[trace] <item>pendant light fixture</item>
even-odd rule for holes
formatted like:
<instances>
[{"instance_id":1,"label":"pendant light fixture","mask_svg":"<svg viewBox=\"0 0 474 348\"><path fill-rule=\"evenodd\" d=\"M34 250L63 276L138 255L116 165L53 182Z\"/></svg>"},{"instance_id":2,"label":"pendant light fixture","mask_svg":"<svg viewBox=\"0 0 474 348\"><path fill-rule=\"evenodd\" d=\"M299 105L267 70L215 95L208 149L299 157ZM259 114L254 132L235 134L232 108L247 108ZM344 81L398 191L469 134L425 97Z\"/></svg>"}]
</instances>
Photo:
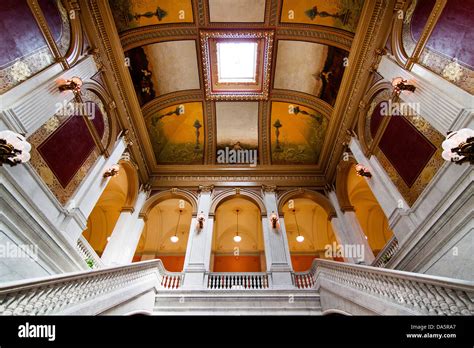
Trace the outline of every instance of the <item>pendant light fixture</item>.
<instances>
[{"instance_id":1,"label":"pendant light fixture","mask_svg":"<svg viewBox=\"0 0 474 348\"><path fill-rule=\"evenodd\" d=\"M179 237L177 235L180 219L182 211L182 209L179 209L179 213L178 220L175 231L175 233L174 235L170 237L171 242L173 243L177 243L179 241Z\"/></svg>"},{"instance_id":2,"label":"pendant light fixture","mask_svg":"<svg viewBox=\"0 0 474 348\"><path fill-rule=\"evenodd\" d=\"M291 210L293 211L294 217L295 218L295 222L297 229L298 236L296 237L296 241L300 243L302 243L304 240L304 236L301 235L299 229L298 223L297 222L296 213L295 209Z\"/></svg>"},{"instance_id":3,"label":"pendant light fixture","mask_svg":"<svg viewBox=\"0 0 474 348\"><path fill-rule=\"evenodd\" d=\"M236 210L237 218L237 229L236 234L233 238L233 240L237 243L239 243L241 240L242 239L240 235L239 237L238 230L238 219L239 209Z\"/></svg>"}]
</instances>

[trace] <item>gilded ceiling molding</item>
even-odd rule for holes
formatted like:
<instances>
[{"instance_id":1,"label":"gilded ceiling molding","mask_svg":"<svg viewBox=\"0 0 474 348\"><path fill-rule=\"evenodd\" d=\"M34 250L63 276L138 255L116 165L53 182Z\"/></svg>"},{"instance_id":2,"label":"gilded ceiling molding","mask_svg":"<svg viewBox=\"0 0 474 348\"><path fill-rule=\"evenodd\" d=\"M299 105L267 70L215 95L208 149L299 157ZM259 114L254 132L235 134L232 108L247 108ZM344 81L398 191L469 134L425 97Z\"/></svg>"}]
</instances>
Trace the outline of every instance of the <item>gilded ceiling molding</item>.
<instances>
[{"instance_id":1,"label":"gilded ceiling molding","mask_svg":"<svg viewBox=\"0 0 474 348\"><path fill-rule=\"evenodd\" d=\"M206 15L205 17L206 11L206 5L208 0L196 0L192 2L197 2L196 9L197 9L197 13L198 25L201 26L205 26L206 22Z\"/></svg>"},{"instance_id":2,"label":"gilded ceiling molding","mask_svg":"<svg viewBox=\"0 0 474 348\"><path fill-rule=\"evenodd\" d=\"M280 101L299 104L300 105L308 107L320 113L329 120L333 112L333 108L330 104L319 98L312 96L308 94L296 91L284 90L273 89L270 95L270 101Z\"/></svg>"},{"instance_id":3,"label":"gilded ceiling molding","mask_svg":"<svg viewBox=\"0 0 474 348\"><path fill-rule=\"evenodd\" d=\"M164 174L152 176L152 186L156 188L161 187L168 187L172 186L181 187L189 187L203 185L211 185L227 187L233 187L242 184L248 186L261 187L262 184L271 185L277 184L281 186L290 187L324 187L326 181L324 176L311 174L285 173L264 174L248 173L236 173L235 170L229 170L221 174L216 174L214 170L210 173L177 173L162 175Z\"/></svg>"},{"instance_id":4,"label":"gilded ceiling molding","mask_svg":"<svg viewBox=\"0 0 474 348\"><path fill-rule=\"evenodd\" d=\"M27 0L27 3L40 30L55 60L60 63L64 70L69 69L69 64L65 58L63 57L53 36L50 29L43 12L39 5L37 0Z\"/></svg>"},{"instance_id":5,"label":"gilded ceiling molding","mask_svg":"<svg viewBox=\"0 0 474 348\"><path fill-rule=\"evenodd\" d=\"M341 159L337 167L336 174L335 192L340 207L343 212L350 211L355 211L354 207L351 203L349 197L347 183L348 185L348 177L353 164L354 165L357 164L356 160L350 155L347 160Z\"/></svg>"},{"instance_id":6,"label":"gilded ceiling molding","mask_svg":"<svg viewBox=\"0 0 474 348\"><path fill-rule=\"evenodd\" d=\"M149 173L148 163L140 147L132 114L140 115L141 111L137 98L133 97L135 92L128 72L123 61L117 61L118 57L123 57L123 52L118 35L109 38L108 32L114 33L116 30L111 10L106 2L97 0L87 0L88 11L83 11L85 23L92 22L89 28L89 36L91 43L98 47L102 48L99 53L102 64L110 68L114 73L103 76L109 90L116 92L117 111L121 118L121 122L123 127L129 130L131 141L137 146L132 146L130 150L134 153L134 158L139 159L138 164L141 168L140 172L143 182L147 182ZM125 78L128 83L123 83ZM131 94L132 99L128 98Z\"/></svg>"},{"instance_id":7,"label":"gilded ceiling molding","mask_svg":"<svg viewBox=\"0 0 474 348\"><path fill-rule=\"evenodd\" d=\"M156 98L142 106L142 110L143 118L146 119L154 115L164 108L178 104L197 101L202 102L204 98L202 90L184 90L170 93Z\"/></svg>"},{"instance_id":8,"label":"gilded ceiling molding","mask_svg":"<svg viewBox=\"0 0 474 348\"><path fill-rule=\"evenodd\" d=\"M246 199L254 203L259 207L262 218L263 217L267 216L267 213L263 199L260 195L253 191L245 188L239 188L238 194L235 189L224 190L218 193L214 196L211 205L209 213L214 215L217 209L220 204L233 198L241 198Z\"/></svg>"},{"instance_id":9,"label":"gilded ceiling molding","mask_svg":"<svg viewBox=\"0 0 474 348\"><path fill-rule=\"evenodd\" d=\"M65 55L68 65L73 66L77 62L81 55L84 41L83 36L83 32L81 23L80 18L80 8L78 0L68 0L63 2L64 3L71 30L70 45L68 50ZM71 18L71 11L74 11L75 15L74 18Z\"/></svg>"},{"instance_id":10,"label":"gilded ceiling molding","mask_svg":"<svg viewBox=\"0 0 474 348\"><path fill-rule=\"evenodd\" d=\"M260 164L265 165L271 165L271 152L270 127L268 126L270 122L270 102L259 102L259 113L260 117L259 128L259 140Z\"/></svg>"},{"instance_id":11,"label":"gilded ceiling molding","mask_svg":"<svg viewBox=\"0 0 474 348\"><path fill-rule=\"evenodd\" d=\"M307 41L337 47L347 51L350 51L353 39L353 35L345 31L339 30L333 28L317 27L313 25L295 24L290 24L291 28L281 26L276 29L275 35L277 40L286 40Z\"/></svg>"},{"instance_id":12,"label":"gilded ceiling molding","mask_svg":"<svg viewBox=\"0 0 474 348\"><path fill-rule=\"evenodd\" d=\"M147 26L129 30L120 36L120 40L124 52L134 48L146 45L165 41L182 40L195 40L198 35L198 29L192 26L193 24L188 25L184 24L179 24L175 25L170 25L166 27L159 25Z\"/></svg>"},{"instance_id":13,"label":"gilded ceiling molding","mask_svg":"<svg viewBox=\"0 0 474 348\"><path fill-rule=\"evenodd\" d=\"M204 112L203 118L205 121L205 138L207 142L204 156L205 164L214 164L216 155L216 141L215 136L216 132L215 103L209 102L211 101L206 101L203 108Z\"/></svg>"},{"instance_id":14,"label":"gilded ceiling molding","mask_svg":"<svg viewBox=\"0 0 474 348\"><path fill-rule=\"evenodd\" d=\"M425 25L419 40L418 41L411 56L407 61L405 65L405 69L410 70L420 57L422 52L426 45L440 17L447 2L447 0L437 0L435 5L432 10L428 19Z\"/></svg>"},{"instance_id":15,"label":"gilded ceiling molding","mask_svg":"<svg viewBox=\"0 0 474 348\"><path fill-rule=\"evenodd\" d=\"M411 4L415 0L411 1L410 0L402 4L397 4L398 8L394 14L393 24L391 32L391 44L392 54L396 60L399 65L404 66L408 59L408 55L405 50L403 44L403 26L406 15ZM404 16L398 16L398 10L403 12L399 12Z\"/></svg>"},{"instance_id":16,"label":"gilded ceiling molding","mask_svg":"<svg viewBox=\"0 0 474 348\"><path fill-rule=\"evenodd\" d=\"M368 158L374 149L373 142L374 142L370 132L370 119L375 108L381 101L390 99L392 94L391 92L392 88L391 84L389 82L381 80L374 84L366 93L359 106L357 121L357 135L363 151ZM385 129L391 117L387 117L383 119L387 124L383 125L383 129Z\"/></svg>"},{"instance_id":17,"label":"gilded ceiling molding","mask_svg":"<svg viewBox=\"0 0 474 348\"><path fill-rule=\"evenodd\" d=\"M154 193L146 200L138 216L146 221L149 213L156 205L163 201L170 199L183 199L187 201L192 207L192 214L195 216L197 213L198 201L197 197L194 192L188 190L176 188L172 188L167 190Z\"/></svg>"},{"instance_id":18,"label":"gilded ceiling molding","mask_svg":"<svg viewBox=\"0 0 474 348\"><path fill-rule=\"evenodd\" d=\"M270 3L270 7L265 9L269 11L269 25L271 26L275 26L278 24L279 12L279 5L280 1L278 0L271 0Z\"/></svg>"},{"instance_id":19,"label":"gilded ceiling molding","mask_svg":"<svg viewBox=\"0 0 474 348\"><path fill-rule=\"evenodd\" d=\"M302 198L306 198L311 200L322 207L328 215L329 222L332 218L337 217L336 212L332 204L328 198L319 192L311 190L299 188L297 189L289 190L280 195L278 199L278 212L281 217L283 214L283 208L286 203L291 199Z\"/></svg>"},{"instance_id":20,"label":"gilded ceiling molding","mask_svg":"<svg viewBox=\"0 0 474 348\"><path fill-rule=\"evenodd\" d=\"M329 151L323 153L321 161L323 164L327 159L328 167L326 172L329 181L334 176L336 168L343 150L343 145L347 130L351 127L357 114L359 103L364 94L371 77L372 66L378 59L377 51L384 46L391 26L391 20L393 16L393 12L394 0L375 0L377 1L364 2L364 6L356 35L353 42L353 46L349 56L349 63L344 76L334 110L334 122L330 123L327 136L331 139L335 139L333 146ZM329 158L325 158L326 153Z\"/></svg>"}]
</instances>

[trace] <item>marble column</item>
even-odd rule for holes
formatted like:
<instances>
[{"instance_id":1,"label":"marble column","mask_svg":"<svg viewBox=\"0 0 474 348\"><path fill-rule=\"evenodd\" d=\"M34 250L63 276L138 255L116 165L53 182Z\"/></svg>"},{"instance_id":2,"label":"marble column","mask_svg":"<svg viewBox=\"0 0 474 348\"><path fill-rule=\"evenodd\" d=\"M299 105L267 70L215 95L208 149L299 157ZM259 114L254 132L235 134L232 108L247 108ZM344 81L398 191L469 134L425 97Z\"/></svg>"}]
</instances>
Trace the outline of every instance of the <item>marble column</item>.
<instances>
[{"instance_id":1,"label":"marble column","mask_svg":"<svg viewBox=\"0 0 474 348\"><path fill-rule=\"evenodd\" d=\"M143 219L138 216L149 194L149 190L140 190L136 201L133 210L122 211L106 246L101 259L107 265L117 265L130 263L132 260L135 252L145 223Z\"/></svg>"},{"instance_id":2,"label":"marble column","mask_svg":"<svg viewBox=\"0 0 474 348\"><path fill-rule=\"evenodd\" d=\"M279 217L279 221L276 228L273 228L270 219L272 212L278 214L278 207L276 193L276 188L271 186L263 186L262 191L263 199L267 213L267 215L262 214L262 225L264 238L265 252L267 267L267 271L272 273L272 287L278 289L284 289L293 288L292 271L292 267L288 241L285 225L283 217Z\"/></svg>"},{"instance_id":3,"label":"marble column","mask_svg":"<svg viewBox=\"0 0 474 348\"><path fill-rule=\"evenodd\" d=\"M199 195L197 213L204 215L205 219L202 230L199 227L198 216L193 216L190 227L188 242L184 265L185 279L184 277L183 288L188 289L203 289L206 272L209 272L212 247L212 239L214 220L213 216L209 216L209 212L211 204L213 186L207 187L201 187Z\"/></svg>"},{"instance_id":4,"label":"marble column","mask_svg":"<svg viewBox=\"0 0 474 348\"><path fill-rule=\"evenodd\" d=\"M357 263L362 262L369 265L373 262L374 256L367 239L354 212L350 211L342 212L335 192L333 191L328 192L328 197L336 211L337 217L334 217L331 221L333 227L339 243L343 247L345 252L343 256L346 262Z\"/></svg>"}]
</instances>

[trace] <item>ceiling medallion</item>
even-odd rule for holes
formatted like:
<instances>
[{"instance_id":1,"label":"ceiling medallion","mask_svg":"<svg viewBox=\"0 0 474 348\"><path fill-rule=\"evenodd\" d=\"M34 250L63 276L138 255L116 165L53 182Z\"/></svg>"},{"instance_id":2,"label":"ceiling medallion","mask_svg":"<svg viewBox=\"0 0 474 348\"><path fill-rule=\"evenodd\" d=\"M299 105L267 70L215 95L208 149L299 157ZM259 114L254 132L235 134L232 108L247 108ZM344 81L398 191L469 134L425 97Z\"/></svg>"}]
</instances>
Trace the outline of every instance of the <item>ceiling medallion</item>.
<instances>
[{"instance_id":1,"label":"ceiling medallion","mask_svg":"<svg viewBox=\"0 0 474 348\"><path fill-rule=\"evenodd\" d=\"M273 48L273 31L201 31L201 45L204 75L205 94L207 100L267 100L269 92L272 46ZM242 50L251 53L251 57L239 56L232 53L232 49L237 52L232 46L242 44ZM233 62L223 62L223 58L227 60L230 56ZM230 46L230 54L223 50ZM255 47L255 50L245 48ZM246 76L250 71L252 76ZM247 64L254 64L252 67Z\"/></svg>"}]
</instances>

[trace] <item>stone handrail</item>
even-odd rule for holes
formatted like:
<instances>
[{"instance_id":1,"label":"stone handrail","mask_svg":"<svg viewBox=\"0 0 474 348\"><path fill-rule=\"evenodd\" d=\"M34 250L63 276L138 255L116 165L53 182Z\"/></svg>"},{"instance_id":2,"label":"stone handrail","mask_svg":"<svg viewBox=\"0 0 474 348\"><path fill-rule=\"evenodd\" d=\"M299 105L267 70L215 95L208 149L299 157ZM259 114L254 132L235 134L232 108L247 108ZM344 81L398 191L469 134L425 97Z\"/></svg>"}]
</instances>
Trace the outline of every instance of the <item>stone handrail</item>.
<instances>
[{"instance_id":1,"label":"stone handrail","mask_svg":"<svg viewBox=\"0 0 474 348\"><path fill-rule=\"evenodd\" d=\"M343 288L355 291L359 294L354 296L370 295L371 299L375 297L388 305L394 305L401 309L397 313L432 315L474 315L474 282L455 280L447 278L367 266L316 259L308 272L294 273L295 286L302 288L310 288L318 290L323 286L334 293L342 293Z\"/></svg>"},{"instance_id":2,"label":"stone handrail","mask_svg":"<svg viewBox=\"0 0 474 348\"><path fill-rule=\"evenodd\" d=\"M0 315L22 315L71 314L75 315L86 314L99 314L105 310L128 300L140 294L155 288L174 289L181 287L183 274L167 272L163 266L161 260L152 260L120 266L89 271L78 272L61 275L55 275L32 280L7 283L0 287ZM100 300L107 296L107 301Z\"/></svg>"},{"instance_id":3,"label":"stone handrail","mask_svg":"<svg viewBox=\"0 0 474 348\"><path fill-rule=\"evenodd\" d=\"M372 266L377 267L385 267L385 266L399 249L398 239L394 236L392 236L392 237L386 244L383 249L379 252L377 256L372 263Z\"/></svg>"},{"instance_id":4,"label":"stone handrail","mask_svg":"<svg viewBox=\"0 0 474 348\"><path fill-rule=\"evenodd\" d=\"M95 269L104 267L104 265L102 261L95 251L90 245L83 235L81 235L77 241L77 246L76 248L80 255L81 255L86 263L88 259L92 261L92 269Z\"/></svg>"},{"instance_id":5,"label":"stone handrail","mask_svg":"<svg viewBox=\"0 0 474 348\"><path fill-rule=\"evenodd\" d=\"M246 273L223 272L219 273L211 272L207 274L207 282L206 280L207 289L212 290L252 290L269 289L271 286L271 278L269 274L264 272Z\"/></svg>"}]
</instances>

